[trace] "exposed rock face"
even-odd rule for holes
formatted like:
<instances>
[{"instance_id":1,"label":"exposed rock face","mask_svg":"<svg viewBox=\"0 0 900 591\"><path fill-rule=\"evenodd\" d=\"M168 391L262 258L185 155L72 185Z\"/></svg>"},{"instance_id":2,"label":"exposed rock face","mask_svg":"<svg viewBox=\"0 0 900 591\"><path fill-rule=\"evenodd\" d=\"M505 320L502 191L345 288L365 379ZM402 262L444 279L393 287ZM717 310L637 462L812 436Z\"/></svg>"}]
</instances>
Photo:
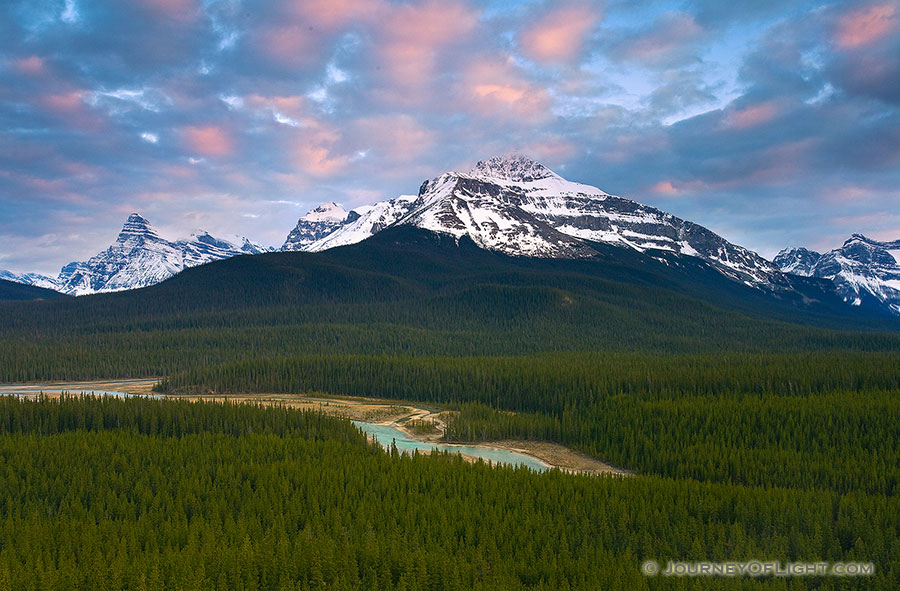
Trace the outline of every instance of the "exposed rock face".
<instances>
[{"instance_id":1,"label":"exposed rock face","mask_svg":"<svg viewBox=\"0 0 900 591\"><path fill-rule=\"evenodd\" d=\"M360 207L350 212L346 221L332 233L321 238L304 249L310 251L320 251L335 247L359 242L394 224L408 213L417 196L403 195L393 199L379 202L373 205Z\"/></svg>"},{"instance_id":2,"label":"exposed rock face","mask_svg":"<svg viewBox=\"0 0 900 591\"><path fill-rule=\"evenodd\" d=\"M780 268L783 272L803 276L813 276L813 270L816 264L821 258L823 254L801 247L784 249L773 259L773 263Z\"/></svg>"},{"instance_id":3,"label":"exposed rock face","mask_svg":"<svg viewBox=\"0 0 900 591\"><path fill-rule=\"evenodd\" d=\"M751 251L730 243L706 228L628 199L611 195L595 187L568 181L541 164L523 155L513 154L478 162L468 173L450 172L423 183L416 197L406 196L355 210L361 218L338 225L333 232L305 246L302 250L320 250L360 241L393 224L409 224L458 237L468 235L479 246L517 256L577 258L594 256L590 242L605 242L642 251L657 249L702 258L730 277L753 284L776 282L781 274L775 266Z\"/></svg>"},{"instance_id":4,"label":"exposed rock face","mask_svg":"<svg viewBox=\"0 0 900 591\"><path fill-rule=\"evenodd\" d=\"M76 295L123 290L148 286L164 280L186 268L241 254L255 254L271 250L243 238L237 238L236 243L216 238L201 230L188 238L170 242L160 237L147 219L136 213L129 216L114 243L104 251L85 261L75 261L64 266L56 279L46 278L52 285L39 285L72 295Z\"/></svg>"},{"instance_id":5,"label":"exposed rock face","mask_svg":"<svg viewBox=\"0 0 900 591\"><path fill-rule=\"evenodd\" d=\"M802 248L784 249L775 258L775 263L785 272L804 276L828 279L833 281L838 292L846 302L852 305L881 308L900 316L900 240L885 242L870 239L861 234L853 234L840 248L821 254Z\"/></svg>"},{"instance_id":6,"label":"exposed rock face","mask_svg":"<svg viewBox=\"0 0 900 591\"><path fill-rule=\"evenodd\" d=\"M330 201L315 208L299 219L297 225L289 234L281 250L288 251L308 250L309 245L327 236L359 216L350 214L339 205Z\"/></svg>"},{"instance_id":7,"label":"exposed rock face","mask_svg":"<svg viewBox=\"0 0 900 591\"><path fill-rule=\"evenodd\" d=\"M49 277L41 274L33 273L29 273L19 274L4 270L0 270L0 279L4 279L10 281L27 285L57 290L57 283L55 278Z\"/></svg>"}]
</instances>

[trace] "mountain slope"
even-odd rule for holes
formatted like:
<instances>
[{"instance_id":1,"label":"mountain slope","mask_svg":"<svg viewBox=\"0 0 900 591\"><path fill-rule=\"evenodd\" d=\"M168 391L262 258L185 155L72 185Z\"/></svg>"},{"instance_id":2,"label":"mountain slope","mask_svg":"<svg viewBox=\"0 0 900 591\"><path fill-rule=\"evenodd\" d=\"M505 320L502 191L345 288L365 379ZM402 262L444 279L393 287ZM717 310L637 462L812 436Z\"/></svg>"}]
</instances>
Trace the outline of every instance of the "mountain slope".
<instances>
[{"instance_id":1,"label":"mountain slope","mask_svg":"<svg viewBox=\"0 0 900 591\"><path fill-rule=\"evenodd\" d=\"M54 290L2 279L0 279L0 301L42 300L65 297L64 294Z\"/></svg>"},{"instance_id":2,"label":"mountain slope","mask_svg":"<svg viewBox=\"0 0 900 591\"><path fill-rule=\"evenodd\" d=\"M467 173L450 172L423 183L416 198L405 196L373 206L352 223L343 224L303 249L317 251L361 241L391 225L409 225L457 237L468 236L480 247L515 256L560 258L588 258L598 255L591 243L602 242L642 252L669 252L703 259L729 278L757 285L784 286L785 282L778 268L751 251L730 243L706 228L628 199L611 195L595 187L566 180L539 163L524 156L515 154L482 161Z\"/></svg>"},{"instance_id":3,"label":"mountain slope","mask_svg":"<svg viewBox=\"0 0 900 591\"><path fill-rule=\"evenodd\" d=\"M797 291L769 292L732 281L700 259L665 253L661 260L633 250L593 242L599 255L585 260L513 257L478 247L471 239L397 225L363 242L318 253L282 252L232 258L191 268L165 281L143 289L42 302L0 303L0 381L156 376L206 365L285 355L463 356L472 355L514 355L556 351L641 351L655 354L742 351L900 350L900 321L846 305L834 294L820 288L825 281L796 277Z\"/></svg>"},{"instance_id":4,"label":"mountain slope","mask_svg":"<svg viewBox=\"0 0 900 591\"><path fill-rule=\"evenodd\" d=\"M331 201L315 208L299 219L297 225L288 235L285 242L280 250L285 251L291 251L308 250L311 244L331 234L359 215L349 213L339 205Z\"/></svg>"},{"instance_id":5,"label":"mountain slope","mask_svg":"<svg viewBox=\"0 0 900 591\"><path fill-rule=\"evenodd\" d=\"M197 231L188 238L171 242L160 237L147 219L133 212L127 219L121 231L112 245L88 260L71 262L62 268L58 277L54 279L32 274L19 275L3 272L3 277L23 283L29 283L50 288L69 295L78 295L131 289L156 284L187 268L243 254L257 254L271 250L241 237L235 237L235 243L213 237L208 232Z\"/></svg>"},{"instance_id":6,"label":"mountain slope","mask_svg":"<svg viewBox=\"0 0 900 591\"><path fill-rule=\"evenodd\" d=\"M861 234L853 234L842 246L829 252L822 254L802 248L783 249L773 260L784 272L802 276L827 279L833 282L839 295L849 304L883 310L900 316L900 240L889 242L876 241Z\"/></svg>"},{"instance_id":7,"label":"mountain slope","mask_svg":"<svg viewBox=\"0 0 900 591\"><path fill-rule=\"evenodd\" d=\"M399 220L408 214L417 196L407 195L402 195L397 198L380 202L353 210L343 225L329 234L321 237L304 249L311 252L316 252L340 246L357 243L393 225Z\"/></svg>"},{"instance_id":8,"label":"mountain slope","mask_svg":"<svg viewBox=\"0 0 900 591\"><path fill-rule=\"evenodd\" d=\"M57 279L36 273L29 273L19 274L4 270L0 270L0 280L4 280L21 284L33 286L48 289L56 289L57 285Z\"/></svg>"}]
</instances>

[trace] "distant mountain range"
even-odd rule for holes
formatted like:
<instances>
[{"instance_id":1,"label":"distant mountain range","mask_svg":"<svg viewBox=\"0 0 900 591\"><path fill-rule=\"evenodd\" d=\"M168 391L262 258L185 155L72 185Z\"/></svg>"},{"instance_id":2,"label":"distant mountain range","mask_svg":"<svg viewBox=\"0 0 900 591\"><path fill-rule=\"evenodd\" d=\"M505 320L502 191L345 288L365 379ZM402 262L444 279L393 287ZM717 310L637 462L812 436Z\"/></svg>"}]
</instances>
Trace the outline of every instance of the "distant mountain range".
<instances>
[{"instance_id":1,"label":"distant mountain range","mask_svg":"<svg viewBox=\"0 0 900 591\"><path fill-rule=\"evenodd\" d=\"M775 264L784 272L802 276L828 279L834 282L837 292L847 304L882 309L900 316L900 241L884 242L873 240L861 234L854 234L840 247L824 254L803 248L790 248L782 250L774 259Z\"/></svg>"},{"instance_id":2,"label":"distant mountain range","mask_svg":"<svg viewBox=\"0 0 900 591\"><path fill-rule=\"evenodd\" d=\"M467 172L448 172L423 183L416 195L406 195L347 211L335 202L322 204L300 218L279 250L316 252L363 241L389 227L410 226L458 238L466 237L482 248L514 256L539 258L582 259L609 256L597 244L607 244L643 253L665 264L679 264L679 256L699 259L730 279L769 292L794 290L790 274L833 280L838 292L848 304L871 305L900 315L900 269L895 258L900 243L878 243L856 234L841 248L824 255L804 249L784 250L772 263L747 248L733 244L704 227L632 200L612 195L592 186L569 181L527 156L513 154L482 161ZM241 254L256 254L272 250L241 237L229 242L200 232L172 243L159 237L144 217L132 213L113 246L86 261L67 264L56 278L0 271L0 278L77 295L144 287L166 279L185 268Z\"/></svg>"},{"instance_id":3,"label":"distant mountain range","mask_svg":"<svg viewBox=\"0 0 900 591\"><path fill-rule=\"evenodd\" d=\"M81 295L93 293L117 291L148 286L164 280L186 268L242 254L257 254L273 250L254 243L245 238L240 238L234 242L216 238L200 230L187 238L174 241L165 240L158 235L147 219L134 212L127 219L115 242L105 250L85 261L77 261L65 265L56 278L33 274L16 275L7 271L0 271L0 278L38 287L50 288L69 295Z\"/></svg>"}]
</instances>

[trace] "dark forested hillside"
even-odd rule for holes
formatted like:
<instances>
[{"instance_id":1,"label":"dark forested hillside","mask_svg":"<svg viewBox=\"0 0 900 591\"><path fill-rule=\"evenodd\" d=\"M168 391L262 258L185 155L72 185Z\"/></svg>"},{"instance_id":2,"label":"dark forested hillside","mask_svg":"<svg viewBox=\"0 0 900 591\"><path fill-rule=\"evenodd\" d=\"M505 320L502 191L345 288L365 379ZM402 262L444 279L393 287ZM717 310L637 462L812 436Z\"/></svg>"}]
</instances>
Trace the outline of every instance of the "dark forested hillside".
<instances>
[{"instance_id":1,"label":"dark forested hillside","mask_svg":"<svg viewBox=\"0 0 900 591\"><path fill-rule=\"evenodd\" d=\"M897 494L900 482L900 334L896 320L847 307L818 282L797 280L796 289L765 291L739 284L689 257L659 254L658 258L599 244L598 260L572 261L510 258L428 232L398 228L357 245L320 253L275 253L204 264L148 289L49 301L0 303L0 381L160 376L160 392L319 392L426 401L453 410L445 436L456 441L532 439L558 442L637 473L635 478L598 479L476 466L445 457L399 457L371 447L348 423L280 409L129 400L0 401L0 590L40 588L497 589L703 589L896 589L900 556ZM692 580L643 577L639 564L648 558L686 560L864 561L875 565L876 576L847 580L828 578Z\"/></svg>"},{"instance_id":2,"label":"dark forested hillside","mask_svg":"<svg viewBox=\"0 0 900 591\"><path fill-rule=\"evenodd\" d=\"M896 496L711 483L647 476L636 478L593 478L466 463L457 457L400 456L373 447L346 421L294 410L142 399L102 400L88 398L34 401L0 398L0 589L22 591L45 589L395 589L433 591L525 589L641 590L646 589L896 589L900 507ZM642 561L688 560L856 561L874 564L873 577L664 578L643 576Z\"/></svg>"},{"instance_id":3,"label":"dark forested hillside","mask_svg":"<svg viewBox=\"0 0 900 591\"><path fill-rule=\"evenodd\" d=\"M734 282L690 257L671 257L663 262L630 250L607 247L600 260L580 261L512 258L479 249L470 242L408 228L396 228L357 245L320 253L280 253L238 257L188 270L156 286L135 291L42 302L0 303L0 381L163 375L215 364L293 354L494 355L593 350L677 352L820 350L824 349L893 350L900 344L896 321L849 308L815 282L802 284L803 297L792 291L772 294Z\"/></svg>"},{"instance_id":4,"label":"dark forested hillside","mask_svg":"<svg viewBox=\"0 0 900 591\"><path fill-rule=\"evenodd\" d=\"M66 297L62 294L53 290L0 279L0 302L5 301L13 301L34 300L60 298Z\"/></svg>"}]
</instances>

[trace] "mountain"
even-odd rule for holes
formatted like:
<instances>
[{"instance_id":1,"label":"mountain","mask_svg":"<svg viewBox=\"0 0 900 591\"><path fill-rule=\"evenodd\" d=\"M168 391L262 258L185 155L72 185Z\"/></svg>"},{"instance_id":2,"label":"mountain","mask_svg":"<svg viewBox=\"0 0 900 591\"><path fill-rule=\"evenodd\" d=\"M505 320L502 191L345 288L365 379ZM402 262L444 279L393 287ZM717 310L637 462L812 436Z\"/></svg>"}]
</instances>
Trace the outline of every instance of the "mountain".
<instances>
[{"instance_id":1,"label":"mountain","mask_svg":"<svg viewBox=\"0 0 900 591\"><path fill-rule=\"evenodd\" d=\"M285 251L296 251L307 250L311 244L333 233L345 224L360 216L356 214L349 219L352 215L335 202L329 202L315 208L299 219L297 225L288 235L284 244L280 250Z\"/></svg>"},{"instance_id":2,"label":"mountain","mask_svg":"<svg viewBox=\"0 0 900 591\"><path fill-rule=\"evenodd\" d=\"M731 243L706 228L629 199L611 195L595 187L566 180L543 165L523 155L513 154L479 162L468 173L449 172L422 184L417 196L404 196L374 205L360 213L359 219L334 225L334 231L303 246L302 250L315 251L358 242L392 225L409 225L457 237L468 236L480 247L515 256L551 258L589 258L599 255L594 243L606 243L643 252L670 252L702 259L730 278L755 285L774 285L784 283L782 273L771 263L749 250Z\"/></svg>"},{"instance_id":3,"label":"mountain","mask_svg":"<svg viewBox=\"0 0 900 591\"><path fill-rule=\"evenodd\" d=\"M816 264L821 258L823 254L801 247L784 249L773 259L773 263L780 268L783 272L808 277L813 276L813 270Z\"/></svg>"},{"instance_id":4,"label":"mountain","mask_svg":"<svg viewBox=\"0 0 900 591\"><path fill-rule=\"evenodd\" d=\"M311 252L316 252L340 246L358 243L395 224L401 219L408 214L416 200L418 196L410 195L402 195L396 198L353 210L347 220L332 232L327 235L321 237L304 249Z\"/></svg>"},{"instance_id":5,"label":"mountain","mask_svg":"<svg viewBox=\"0 0 900 591\"><path fill-rule=\"evenodd\" d=\"M802 248L790 248L782 250L774 259L774 263L786 273L809 277L823 278L833 281L837 291L844 301L852 305L881 309L900 316L900 240L888 242L877 241L860 234L853 234L841 247L822 254Z\"/></svg>"},{"instance_id":6,"label":"mountain","mask_svg":"<svg viewBox=\"0 0 900 591\"><path fill-rule=\"evenodd\" d=\"M160 237L147 219L133 212L127 219L115 242L105 250L86 261L75 261L64 266L56 279L30 274L18 276L7 272L8 278L24 283L31 279L33 285L48 287L69 295L80 295L101 292L117 291L148 286L162 281L187 268L242 254L257 254L272 250L240 237L233 242L216 238L206 232L198 231L187 238L171 242Z\"/></svg>"},{"instance_id":7,"label":"mountain","mask_svg":"<svg viewBox=\"0 0 900 591\"><path fill-rule=\"evenodd\" d=\"M51 277L35 273L16 274L5 270L0 270L0 280L4 280L21 284L48 289L56 289L57 285L56 279Z\"/></svg>"},{"instance_id":8,"label":"mountain","mask_svg":"<svg viewBox=\"0 0 900 591\"><path fill-rule=\"evenodd\" d=\"M0 279L0 301L38 300L60 298L66 296L54 290L14 281L4 279Z\"/></svg>"}]
</instances>

